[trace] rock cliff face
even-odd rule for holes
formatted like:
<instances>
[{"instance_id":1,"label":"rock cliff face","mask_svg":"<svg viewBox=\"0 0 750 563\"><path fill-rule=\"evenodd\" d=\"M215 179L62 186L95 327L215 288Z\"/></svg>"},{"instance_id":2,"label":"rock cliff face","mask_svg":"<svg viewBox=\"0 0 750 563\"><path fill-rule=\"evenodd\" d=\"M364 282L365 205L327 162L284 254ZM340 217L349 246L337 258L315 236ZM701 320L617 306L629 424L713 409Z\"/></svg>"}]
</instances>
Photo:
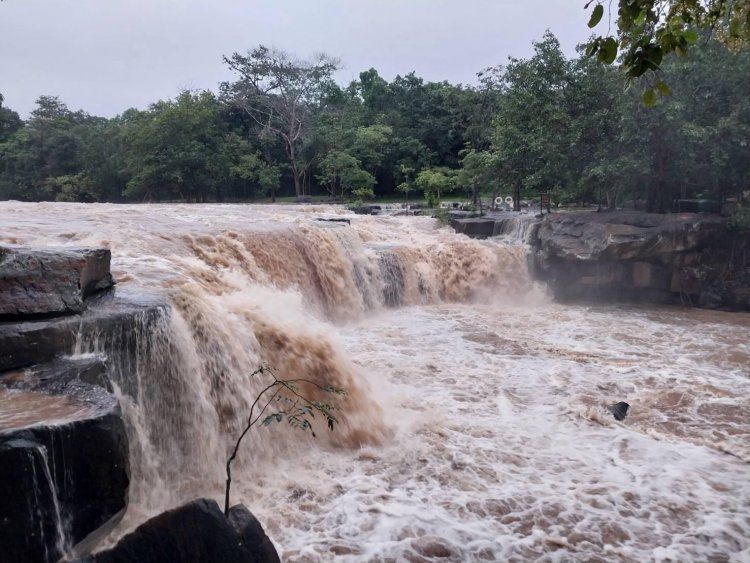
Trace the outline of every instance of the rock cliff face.
<instances>
[{"instance_id":1,"label":"rock cliff face","mask_svg":"<svg viewBox=\"0 0 750 563\"><path fill-rule=\"evenodd\" d=\"M107 249L28 249L0 247L0 500L0 562L55 561L68 554L72 547L96 530L121 515L127 505L129 478L128 439L117 401L112 392L112 375L118 373L120 387L128 390L127 372L134 353L138 332L164 314L165 304L158 298L115 292L109 268L110 255ZM109 345L105 353L76 355L76 345L93 336Z\"/></svg>"},{"instance_id":2,"label":"rock cliff face","mask_svg":"<svg viewBox=\"0 0 750 563\"><path fill-rule=\"evenodd\" d=\"M548 284L557 299L565 301L575 300L642 301L661 303L681 303L686 305L733 310L750 310L750 233L728 231L725 219L718 216L698 214L678 214L662 215L633 212L609 213L559 213L545 216L538 228L532 244L535 248L533 259L536 275Z\"/></svg>"}]
</instances>

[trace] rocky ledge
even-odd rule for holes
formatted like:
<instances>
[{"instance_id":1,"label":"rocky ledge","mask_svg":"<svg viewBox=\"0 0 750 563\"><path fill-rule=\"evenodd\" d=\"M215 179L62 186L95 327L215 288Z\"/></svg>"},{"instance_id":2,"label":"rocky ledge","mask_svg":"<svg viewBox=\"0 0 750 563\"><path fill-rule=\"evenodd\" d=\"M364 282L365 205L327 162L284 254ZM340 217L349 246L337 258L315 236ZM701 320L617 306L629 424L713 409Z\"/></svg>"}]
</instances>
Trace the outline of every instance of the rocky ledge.
<instances>
[{"instance_id":1,"label":"rocky ledge","mask_svg":"<svg viewBox=\"0 0 750 563\"><path fill-rule=\"evenodd\" d=\"M127 435L113 387L113 381L128 393L131 383L127 377L134 358L138 334L165 316L166 307L159 297L114 290L109 267L110 255L107 249L34 248L0 247L0 499L0 561L57 561L83 540L115 523L128 504L129 458Z\"/></svg>"},{"instance_id":2,"label":"rocky ledge","mask_svg":"<svg viewBox=\"0 0 750 563\"><path fill-rule=\"evenodd\" d=\"M558 300L645 301L655 303L672 303L727 310L750 310L750 232L730 231L723 217L704 214L649 214L637 212L617 212L605 213L583 212L579 213L554 213L543 218L532 239L534 270L537 277L546 282Z\"/></svg>"},{"instance_id":3,"label":"rocky ledge","mask_svg":"<svg viewBox=\"0 0 750 563\"><path fill-rule=\"evenodd\" d=\"M34 249L18 247L0 246L0 320L11 320L79 313L84 310L86 298L98 291L111 287L114 283L110 272L110 251L106 249L76 248Z\"/></svg>"}]
</instances>

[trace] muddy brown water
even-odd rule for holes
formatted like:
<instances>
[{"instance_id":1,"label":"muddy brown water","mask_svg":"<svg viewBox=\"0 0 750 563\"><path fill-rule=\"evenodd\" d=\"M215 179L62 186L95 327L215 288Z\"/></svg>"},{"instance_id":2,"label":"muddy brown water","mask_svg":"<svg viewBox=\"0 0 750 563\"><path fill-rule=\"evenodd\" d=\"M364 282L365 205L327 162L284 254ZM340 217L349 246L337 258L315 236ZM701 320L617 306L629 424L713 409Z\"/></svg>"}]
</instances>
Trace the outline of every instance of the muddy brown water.
<instances>
[{"instance_id":1,"label":"muddy brown water","mask_svg":"<svg viewBox=\"0 0 750 563\"><path fill-rule=\"evenodd\" d=\"M253 429L239 459L232 498L244 502L259 516L286 561L491 561L495 560L592 561L742 561L750 559L750 322L749 315L658 307L556 305L528 278L525 247L506 241L472 241L438 226L430 218L352 217L352 225L322 224L313 219L341 215L342 209L323 206L25 204L0 202L0 242L36 245L105 245L113 250L113 272L121 287L163 289L173 305L173 313L141 336L144 359L128 374L141 382L139 397L120 396L131 439L133 478L129 511L110 543L150 515L197 495L223 496L223 460L264 380L248 375L264 360L280 372L345 387L350 393L338 402L341 423L333 433L321 427L316 438L282 427ZM632 404L628 418L617 423L604 407L620 400ZM111 353L105 341L82 341L77 352Z\"/></svg>"}]
</instances>

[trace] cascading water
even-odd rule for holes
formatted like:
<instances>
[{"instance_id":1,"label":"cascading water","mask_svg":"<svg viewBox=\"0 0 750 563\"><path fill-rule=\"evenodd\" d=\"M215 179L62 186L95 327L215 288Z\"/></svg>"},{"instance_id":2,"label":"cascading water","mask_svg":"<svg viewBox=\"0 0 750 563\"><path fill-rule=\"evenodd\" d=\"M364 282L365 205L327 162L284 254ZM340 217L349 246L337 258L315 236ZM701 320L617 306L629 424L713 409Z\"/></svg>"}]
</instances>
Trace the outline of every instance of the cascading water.
<instances>
[{"instance_id":1,"label":"cascading water","mask_svg":"<svg viewBox=\"0 0 750 563\"><path fill-rule=\"evenodd\" d=\"M32 470L32 481L33 485L29 502L34 504L28 512L36 517L31 529L36 528L41 537L41 544L45 545L45 560L52 560L69 555L71 547L68 534L66 531L64 515L61 513L57 483L53 479L46 447L40 446L28 450L29 466ZM46 547L50 543L45 540L45 534L49 533L51 527L54 531L56 554L50 554ZM41 512L41 507L48 505L45 499L49 499L53 509L52 514L45 514ZM50 525L50 517L52 517L51 526Z\"/></svg>"},{"instance_id":2,"label":"cascading water","mask_svg":"<svg viewBox=\"0 0 750 563\"><path fill-rule=\"evenodd\" d=\"M316 439L284 427L254 429L242 445L232 498L249 504L289 561L326 561L336 555L355 560L422 560L440 556L454 561L539 558L554 560L681 560L747 556L750 545L750 489L747 484L750 350L746 341L747 317L655 309L569 307L550 303L528 277L524 245L469 240L420 217L353 217L351 226L313 221L341 210L323 207L181 206L135 206L7 203L0 204L0 242L110 246L119 291L163 291L171 306L156 317L145 317L129 341L138 360L112 374L129 429L132 477L130 508L114 539L155 512L201 494L222 498L225 460L263 380L249 375L262 361L274 366L282 377L303 377L345 388L349 394L338 402L341 423L333 433L321 428ZM117 356L120 343L90 337L80 342L78 352ZM602 404L625 399L634 406L625 424L608 418ZM507 232L526 233L518 224Z\"/></svg>"}]
</instances>

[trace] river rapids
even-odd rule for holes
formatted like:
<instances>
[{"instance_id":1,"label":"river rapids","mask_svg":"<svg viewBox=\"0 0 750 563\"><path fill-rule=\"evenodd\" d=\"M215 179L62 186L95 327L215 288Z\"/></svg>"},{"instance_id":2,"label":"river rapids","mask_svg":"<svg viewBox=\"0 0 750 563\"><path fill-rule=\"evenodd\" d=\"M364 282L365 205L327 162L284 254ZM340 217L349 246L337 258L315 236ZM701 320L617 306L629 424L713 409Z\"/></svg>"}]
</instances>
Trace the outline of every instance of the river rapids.
<instances>
[{"instance_id":1,"label":"river rapids","mask_svg":"<svg viewBox=\"0 0 750 563\"><path fill-rule=\"evenodd\" d=\"M269 381L251 372L266 362L282 377L298 377L347 389L346 397L316 397L336 404L339 424L330 432L321 421L315 436L282 424L254 427L243 444L234 473L232 502L243 502L258 516L285 561L622 561L750 561L750 315L643 306L576 306L555 304L528 275L526 246L515 240L476 241L458 235L429 218L346 215L342 209L325 206L38 204L1 202L0 244L109 246L118 292L159 292L172 305L161 318L144 324L138 340L138 360L115 378L130 437L132 476L129 509L110 543L153 514L200 495L224 501L224 463L256 396ZM116 354L94 335L79 342L78 353ZM631 403L629 417L616 422L605 406L620 401ZM318 221L331 217L347 217L352 224Z\"/></svg>"}]
</instances>

